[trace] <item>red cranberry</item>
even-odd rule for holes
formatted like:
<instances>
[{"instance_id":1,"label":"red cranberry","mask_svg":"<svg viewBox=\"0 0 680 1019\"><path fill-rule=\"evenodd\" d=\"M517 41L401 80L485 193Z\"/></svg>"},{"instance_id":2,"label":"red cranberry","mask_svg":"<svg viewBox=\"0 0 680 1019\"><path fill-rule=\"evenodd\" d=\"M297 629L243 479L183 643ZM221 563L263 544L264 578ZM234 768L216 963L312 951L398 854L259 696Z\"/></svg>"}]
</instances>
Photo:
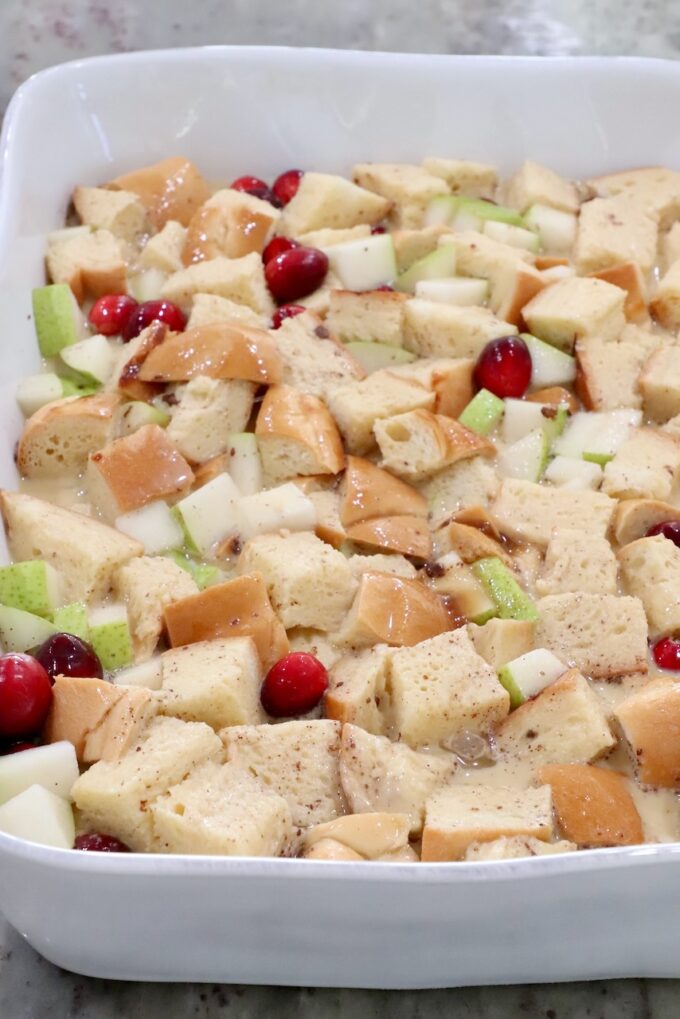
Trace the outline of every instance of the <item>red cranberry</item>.
<instances>
[{"instance_id":1,"label":"red cranberry","mask_svg":"<svg viewBox=\"0 0 680 1019\"><path fill-rule=\"evenodd\" d=\"M318 705L328 686L327 671L321 662L313 655L302 652L293 652L278 661L267 673L261 691L261 702L266 712L272 717L292 717L306 714Z\"/></svg>"},{"instance_id":2,"label":"red cranberry","mask_svg":"<svg viewBox=\"0 0 680 1019\"><path fill-rule=\"evenodd\" d=\"M374 289L381 292L393 292L394 288L388 284L382 284Z\"/></svg>"},{"instance_id":3,"label":"red cranberry","mask_svg":"<svg viewBox=\"0 0 680 1019\"><path fill-rule=\"evenodd\" d=\"M50 707L52 694L50 678L41 664L34 658L26 654L12 653L0 657L0 738L19 740L37 733L42 729Z\"/></svg>"},{"instance_id":4,"label":"red cranberry","mask_svg":"<svg viewBox=\"0 0 680 1019\"><path fill-rule=\"evenodd\" d=\"M77 836L75 840L74 849L89 852L128 853L131 851L127 845L115 837L110 835L93 833Z\"/></svg>"},{"instance_id":5,"label":"red cranberry","mask_svg":"<svg viewBox=\"0 0 680 1019\"><path fill-rule=\"evenodd\" d=\"M0 756L6 756L26 750L34 749L38 744L34 742L26 741L19 741L8 744L0 749Z\"/></svg>"},{"instance_id":6,"label":"red cranberry","mask_svg":"<svg viewBox=\"0 0 680 1019\"><path fill-rule=\"evenodd\" d=\"M317 289L322 283L328 270L328 259L325 253L317 249L303 246L299 246L283 252L270 260L265 267L265 277L271 293L279 303L290 303L307 296Z\"/></svg>"},{"instance_id":7,"label":"red cranberry","mask_svg":"<svg viewBox=\"0 0 680 1019\"><path fill-rule=\"evenodd\" d=\"M238 178L231 183L230 188L241 192L250 193L254 191L269 191L268 184L261 179L254 176L246 175Z\"/></svg>"},{"instance_id":8,"label":"red cranberry","mask_svg":"<svg viewBox=\"0 0 680 1019\"><path fill-rule=\"evenodd\" d=\"M672 520L656 524L648 529L646 536L654 536L660 534L672 541L676 546L680 548L680 521Z\"/></svg>"},{"instance_id":9,"label":"red cranberry","mask_svg":"<svg viewBox=\"0 0 680 1019\"><path fill-rule=\"evenodd\" d=\"M139 335L142 331L154 321L160 321L166 324L171 331L182 332L186 327L187 318L178 306L168 300L150 300L138 306L129 319L124 329L122 339L127 342Z\"/></svg>"},{"instance_id":10,"label":"red cranberry","mask_svg":"<svg viewBox=\"0 0 680 1019\"><path fill-rule=\"evenodd\" d=\"M295 304L288 304L280 306L274 313L272 319L272 329L279 329L285 319L291 318L304 313L307 309L303 306Z\"/></svg>"},{"instance_id":11,"label":"red cranberry","mask_svg":"<svg viewBox=\"0 0 680 1019\"><path fill-rule=\"evenodd\" d=\"M295 169L291 169L283 173L277 177L272 186L273 193L283 206L287 205L297 193L303 175L303 171Z\"/></svg>"},{"instance_id":12,"label":"red cranberry","mask_svg":"<svg viewBox=\"0 0 680 1019\"><path fill-rule=\"evenodd\" d=\"M652 648L652 654L655 662L659 668L675 671L680 670L680 641L676 641L669 638L662 638L655 643Z\"/></svg>"},{"instance_id":13,"label":"red cranberry","mask_svg":"<svg viewBox=\"0 0 680 1019\"><path fill-rule=\"evenodd\" d=\"M382 225L376 225L371 228L371 235L381 235L387 233L387 228Z\"/></svg>"},{"instance_id":14,"label":"red cranberry","mask_svg":"<svg viewBox=\"0 0 680 1019\"><path fill-rule=\"evenodd\" d=\"M531 357L527 345L521 338L514 336L507 336L492 341L486 344L479 357L475 369L475 381L478 387L487 389L498 397L522 397L528 388L531 379L532 367Z\"/></svg>"},{"instance_id":15,"label":"red cranberry","mask_svg":"<svg viewBox=\"0 0 680 1019\"><path fill-rule=\"evenodd\" d=\"M264 250L262 256L262 260L265 265L275 257L284 252L300 246L298 242L286 237L274 237L267 245Z\"/></svg>"},{"instance_id":16,"label":"red cranberry","mask_svg":"<svg viewBox=\"0 0 680 1019\"><path fill-rule=\"evenodd\" d=\"M35 652L35 657L51 678L61 675L70 677L93 678L103 678L103 670L100 660L91 645L74 635L67 633L57 633L47 639Z\"/></svg>"},{"instance_id":17,"label":"red cranberry","mask_svg":"<svg viewBox=\"0 0 680 1019\"><path fill-rule=\"evenodd\" d=\"M89 314L89 321L99 334L106 336L110 336L122 333L132 315L138 307L137 301L128 295L120 294L110 294L98 298L92 307Z\"/></svg>"}]
</instances>

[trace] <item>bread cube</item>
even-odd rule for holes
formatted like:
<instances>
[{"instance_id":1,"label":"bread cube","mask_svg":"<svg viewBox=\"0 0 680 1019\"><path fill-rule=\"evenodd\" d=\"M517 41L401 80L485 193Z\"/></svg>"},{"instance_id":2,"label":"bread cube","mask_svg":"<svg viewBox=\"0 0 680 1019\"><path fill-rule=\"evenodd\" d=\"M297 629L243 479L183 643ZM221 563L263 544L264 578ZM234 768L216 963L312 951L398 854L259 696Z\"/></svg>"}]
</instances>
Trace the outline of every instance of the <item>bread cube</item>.
<instances>
[{"instance_id":1,"label":"bread cube","mask_svg":"<svg viewBox=\"0 0 680 1019\"><path fill-rule=\"evenodd\" d=\"M187 234L182 253L183 264L187 265L221 256L240 258L254 252L261 254L281 215L271 203L246 193L229 188L217 190L195 213L188 226Z\"/></svg>"},{"instance_id":2,"label":"bread cube","mask_svg":"<svg viewBox=\"0 0 680 1019\"><path fill-rule=\"evenodd\" d=\"M661 227L665 228L674 220L680 218L680 172L662 167L646 167L597 177L588 181L588 185L599 195L605 197L617 195L624 195L630 203L642 208L659 220Z\"/></svg>"},{"instance_id":3,"label":"bread cube","mask_svg":"<svg viewBox=\"0 0 680 1019\"><path fill-rule=\"evenodd\" d=\"M550 788L544 785L536 789L519 790L481 785L448 786L437 791L427 800L421 859L425 862L445 862L463 858L471 843L490 842L504 836L528 836L548 843L553 836L552 802Z\"/></svg>"},{"instance_id":4,"label":"bread cube","mask_svg":"<svg viewBox=\"0 0 680 1019\"><path fill-rule=\"evenodd\" d=\"M435 393L434 412L456 419L474 396L473 375L475 364L472 358L423 358L411 364L398 366L390 370L397 376L417 381Z\"/></svg>"},{"instance_id":5,"label":"bread cube","mask_svg":"<svg viewBox=\"0 0 680 1019\"><path fill-rule=\"evenodd\" d=\"M621 546L646 536L648 531L652 526L667 521L676 520L680 521L680 509L662 501L647 499L627 499L618 504L614 514L613 523L613 534L616 541Z\"/></svg>"},{"instance_id":6,"label":"bread cube","mask_svg":"<svg viewBox=\"0 0 680 1019\"><path fill-rule=\"evenodd\" d=\"M403 347L404 310L407 296L397 292L371 291L359 293L345 290L333 290L330 296L329 310L324 323L335 338L343 342L361 341L378 342L397 347Z\"/></svg>"},{"instance_id":7,"label":"bread cube","mask_svg":"<svg viewBox=\"0 0 680 1019\"><path fill-rule=\"evenodd\" d=\"M125 602L130 622L136 661L143 661L151 657L156 648L163 629L163 614L166 607L174 601L198 594L198 587L190 574L168 558L141 556L130 560L115 573L113 580L113 590L117 598Z\"/></svg>"},{"instance_id":8,"label":"bread cube","mask_svg":"<svg viewBox=\"0 0 680 1019\"><path fill-rule=\"evenodd\" d=\"M113 191L103 188L78 186L74 191L72 200L76 211L82 223L92 227L105 229L125 241L132 242L146 230L146 210L135 194L129 191Z\"/></svg>"},{"instance_id":9,"label":"bread cube","mask_svg":"<svg viewBox=\"0 0 680 1019\"><path fill-rule=\"evenodd\" d=\"M500 559L508 568L515 569L515 564L512 557L505 550L501 543L477 527L450 520L433 534L435 557L439 559L449 553L455 553L463 563L471 564L482 558L493 557Z\"/></svg>"},{"instance_id":10,"label":"bread cube","mask_svg":"<svg viewBox=\"0 0 680 1019\"><path fill-rule=\"evenodd\" d=\"M409 579L414 579L417 575L417 571L410 561L400 554L357 554L349 557L348 563L354 577L358 579L367 572L376 573L384 573Z\"/></svg>"},{"instance_id":11,"label":"bread cube","mask_svg":"<svg viewBox=\"0 0 680 1019\"><path fill-rule=\"evenodd\" d=\"M647 428L639 428L634 430L618 450L613 459L605 465L602 492L620 499L635 498L647 498L668 500L680 468L680 442L675 437Z\"/></svg>"},{"instance_id":12,"label":"bread cube","mask_svg":"<svg viewBox=\"0 0 680 1019\"><path fill-rule=\"evenodd\" d=\"M215 379L239 379L257 383L274 384L281 380L282 366L274 341L265 331L227 322L208 325L170 335L148 352L138 372L138 377L142 382L159 383L188 381L196 377L209 377Z\"/></svg>"},{"instance_id":13,"label":"bread cube","mask_svg":"<svg viewBox=\"0 0 680 1019\"><path fill-rule=\"evenodd\" d=\"M466 851L465 860L474 862L506 860L540 856L546 856L575 851L577 847L575 843L564 840L553 842L542 842L532 837L510 836L503 836L490 842L474 842L469 845Z\"/></svg>"},{"instance_id":14,"label":"bread cube","mask_svg":"<svg viewBox=\"0 0 680 1019\"><path fill-rule=\"evenodd\" d=\"M331 820L346 813L346 805L340 781L339 765L340 723L328 720L290 721L276 725L234 726L223 730L220 734L227 752L227 760L248 771L269 789L285 799L291 809L293 824L297 827L305 828Z\"/></svg>"},{"instance_id":15,"label":"bread cube","mask_svg":"<svg viewBox=\"0 0 680 1019\"><path fill-rule=\"evenodd\" d=\"M399 476L412 481L420 481L459 461L482 455L492 457L497 452L491 442L447 416L434 414L430 410L419 409L375 421L374 432L382 457L381 466Z\"/></svg>"},{"instance_id":16,"label":"bread cube","mask_svg":"<svg viewBox=\"0 0 680 1019\"><path fill-rule=\"evenodd\" d=\"M348 456L347 465L340 487L340 518L345 527L370 519L406 515L425 518L428 514L424 498L411 486L363 458Z\"/></svg>"},{"instance_id":17,"label":"bread cube","mask_svg":"<svg viewBox=\"0 0 680 1019\"><path fill-rule=\"evenodd\" d=\"M445 236L452 237L452 231L450 227L443 225L436 225L417 229L396 229L391 231L398 272L402 272L409 268L414 263L432 252L438 247L440 239Z\"/></svg>"},{"instance_id":18,"label":"bread cube","mask_svg":"<svg viewBox=\"0 0 680 1019\"><path fill-rule=\"evenodd\" d=\"M254 328L267 328L271 322L269 316L255 311L246 305L214 294L197 293L193 298L191 309L186 329L191 329L223 322L231 322Z\"/></svg>"},{"instance_id":19,"label":"bread cube","mask_svg":"<svg viewBox=\"0 0 680 1019\"><path fill-rule=\"evenodd\" d=\"M146 360L151 352L168 338L169 331L166 324L160 321L154 321L127 344L123 344L120 354L116 356L113 369L107 387L118 391L131 400L151 401L161 393L163 388L160 384L140 380L139 375Z\"/></svg>"},{"instance_id":20,"label":"bread cube","mask_svg":"<svg viewBox=\"0 0 680 1019\"><path fill-rule=\"evenodd\" d=\"M341 862L355 862L364 860L362 856L335 839L325 837L321 839L304 851L303 858L308 859Z\"/></svg>"},{"instance_id":21,"label":"bread cube","mask_svg":"<svg viewBox=\"0 0 680 1019\"><path fill-rule=\"evenodd\" d=\"M64 603L104 599L110 590L113 577L118 568L136 556L141 556L144 550L141 544L99 521L22 493L3 491L0 495L0 501L10 554L13 560L45 559L61 574Z\"/></svg>"},{"instance_id":22,"label":"bread cube","mask_svg":"<svg viewBox=\"0 0 680 1019\"><path fill-rule=\"evenodd\" d=\"M546 548L555 528L569 528L587 532L594 537L604 537L607 533L616 504L609 496L599 492L579 491L577 500L571 490L554 488L516 479L506 478L502 482L490 510L501 532L516 540L531 542Z\"/></svg>"},{"instance_id":23,"label":"bread cube","mask_svg":"<svg viewBox=\"0 0 680 1019\"><path fill-rule=\"evenodd\" d=\"M298 626L305 626L326 631L334 631L340 627L350 607L356 588L356 583L344 556L309 532L299 532L284 537L277 535L263 535L253 538L245 544L238 563L239 573L259 572L263 576L273 607L286 629Z\"/></svg>"},{"instance_id":24,"label":"bread cube","mask_svg":"<svg viewBox=\"0 0 680 1019\"><path fill-rule=\"evenodd\" d=\"M176 221L168 220L159 233L150 237L144 246L139 257L139 264L145 269L153 268L167 274L172 274L183 268L182 253L186 239L186 228Z\"/></svg>"},{"instance_id":25,"label":"bread cube","mask_svg":"<svg viewBox=\"0 0 680 1019\"><path fill-rule=\"evenodd\" d=\"M21 474L29 478L60 478L78 475L84 470L89 454L104 446L109 439L112 431L114 413L120 404L120 397L116 394L102 394L92 396L59 400L49 403L37 411L27 420L17 448L16 463Z\"/></svg>"},{"instance_id":26,"label":"bread cube","mask_svg":"<svg viewBox=\"0 0 680 1019\"><path fill-rule=\"evenodd\" d=\"M290 652L302 652L310 654L319 659L326 669L330 670L341 658L342 654L333 641L331 636L325 632L308 628L293 628L288 633Z\"/></svg>"},{"instance_id":27,"label":"bread cube","mask_svg":"<svg viewBox=\"0 0 680 1019\"><path fill-rule=\"evenodd\" d=\"M497 172L495 167L488 164L464 160L430 157L423 160L423 167L428 173L443 179L452 193L468 197L489 199L494 197L497 181Z\"/></svg>"},{"instance_id":28,"label":"bread cube","mask_svg":"<svg viewBox=\"0 0 680 1019\"><path fill-rule=\"evenodd\" d=\"M303 245L322 249L352 240L365 239L371 235L371 228L369 224L360 224L356 226L338 229L330 228L323 228L298 235L296 239Z\"/></svg>"},{"instance_id":29,"label":"bread cube","mask_svg":"<svg viewBox=\"0 0 680 1019\"><path fill-rule=\"evenodd\" d=\"M89 233L63 237L48 243L46 262L49 279L54 283L67 283L80 304L88 295L95 298L111 293L126 293L126 267L123 243L108 230L101 229Z\"/></svg>"},{"instance_id":30,"label":"bread cube","mask_svg":"<svg viewBox=\"0 0 680 1019\"><path fill-rule=\"evenodd\" d=\"M468 460L460 461L427 480L419 486L429 508L431 526L436 528L462 509L470 507L488 507L497 494L500 482L497 474L486 458L479 456Z\"/></svg>"},{"instance_id":31,"label":"bread cube","mask_svg":"<svg viewBox=\"0 0 680 1019\"><path fill-rule=\"evenodd\" d=\"M576 270L583 274L631 261L637 264L644 276L648 275L656 260L658 233L657 223L653 214L636 203L632 203L626 194L607 198L596 198L583 204L580 213L575 251Z\"/></svg>"},{"instance_id":32,"label":"bread cube","mask_svg":"<svg viewBox=\"0 0 680 1019\"><path fill-rule=\"evenodd\" d=\"M390 551L423 559L430 559L432 552L432 537L427 523L421 516L391 516L362 521L352 525L346 529L346 538L363 549Z\"/></svg>"},{"instance_id":33,"label":"bread cube","mask_svg":"<svg viewBox=\"0 0 680 1019\"><path fill-rule=\"evenodd\" d=\"M186 723L174 718L155 718L138 741L117 761L99 761L78 779L72 789L73 802L81 812L84 828L113 835L127 844L133 851L142 852L160 851L153 832L153 816L149 808L155 799L207 760L219 760L223 751L220 739L209 726L199 723Z\"/></svg>"},{"instance_id":34,"label":"bread cube","mask_svg":"<svg viewBox=\"0 0 680 1019\"><path fill-rule=\"evenodd\" d=\"M414 751L405 744L392 742L384 736L372 735L357 725L347 724L343 726L340 753L340 777L350 810L356 813L384 810L408 815L411 835L418 836L422 830L426 801L438 786L448 783L455 769L455 762L452 755L439 755Z\"/></svg>"},{"instance_id":35,"label":"bread cube","mask_svg":"<svg viewBox=\"0 0 680 1019\"><path fill-rule=\"evenodd\" d=\"M661 258L661 271L667 271L673 263L680 259L680 222L676 221L670 225L668 230L661 234L659 241L659 246Z\"/></svg>"},{"instance_id":36,"label":"bread cube","mask_svg":"<svg viewBox=\"0 0 680 1019\"><path fill-rule=\"evenodd\" d=\"M552 284L541 291L523 308L523 316L531 333L567 352L572 352L576 341L585 336L597 335L604 340L616 339L625 325L624 307L626 294L619 288L602 280L591 278L571 277Z\"/></svg>"},{"instance_id":37,"label":"bread cube","mask_svg":"<svg viewBox=\"0 0 680 1019\"><path fill-rule=\"evenodd\" d=\"M639 381L645 413L654 421L665 422L680 413L680 346L664 344L655 349L644 365Z\"/></svg>"},{"instance_id":38,"label":"bread cube","mask_svg":"<svg viewBox=\"0 0 680 1019\"><path fill-rule=\"evenodd\" d=\"M637 342L621 339L617 341L602 341L599 337L589 336L578 341L576 345L577 369L577 390L586 408L599 411L642 407L643 399L640 387L640 375L649 353L646 347Z\"/></svg>"},{"instance_id":39,"label":"bread cube","mask_svg":"<svg viewBox=\"0 0 680 1019\"><path fill-rule=\"evenodd\" d=\"M646 322L648 318L648 290L645 276L638 263L633 260L616 264L589 274L593 277L617 286L626 292L624 311L626 318L629 322Z\"/></svg>"},{"instance_id":40,"label":"bread cube","mask_svg":"<svg viewBox=\"0 0 680 1019\"><path fill-rule=\"evenodd\" d=\"M547 547L542 571L536 585L538 595L550 595L581 591L596 594L617 594L617 560L609 543L604 537L591 535L584 531L567 528L557 528L553 532Z\"/></svg>"},{"instance_id":41,"label":"bread cube","mask_svg":"<svg viewBox=\"0 0 680 1019\"><path fill-rule=\"evenodd\" d=\"M542 767L539 778L550 786L557 821L563 836L583 848L604 846L633 845L644 842L641 820L630 793L630 785L625 776L613 771L582 764L553 764Z\"/></svg>"},{"instance_id":42,"label":"bread cube","mask_svg":"<svg viewBox=\"0 0 680 1019\"><path fill-rule=\"evenodd\" d=\"M109 189L130 191L136 194L146 209L148 217L155 229L160 230L168 220L175 220L184 226L188 225L195 211L208 199L210 192L208 185L195 165L184 157L176 156L146 167L137 169L116 178L107 185Z\"/></svg>"},{"instance_id":43,"label":"bread cube","mask_svg":"<svg viewBox=\"0 0 680 1019\"><path fill-rule=\"evenodd\" d=\"M326 402L339 427L349 452L362 456L375 447L373 428L376 421L416 409L430 409L435 403L434 394L418 383L399 378L387 370L378 370L364 380L351 382L333 388L325 395Z\"/></svg>"},{"instance_id":44,"label":"bread cube","mask_svg":"<svg viewBox=\"0 0 680 1019\"><path fill-rule=\"evenodd\" d=\"M638 598L576 592L545 596L537 604L540 616L536 630L536 646L553 651L561 660L572 663L583 673L594 678L613 677L627 673L647 671L647 644L648 628L643 605Z\"/></svg>"},{"instance_id":45,"label":"bread cube","mask_svg":"<svg viewBox=\"0 0 680 1019\"><path fill-rule=\"evenodd\" d=\"M344 229L363 224L373 225L380 222L388 213L391 203L383 197L356 185L340 176L307 171L301 179L296 195L286 206L278 226L278 232L293 237L321 228Z\"/></svg>"},{"instance_id":46,"label":"bread cube","mask_svg":"<svg viewBox=\"0 0 680 1019\"><path fill-rule=\"evenodd\" d=\"M459 306L417 298L410 298L405 305L404 347L422 357L477 358L486 344L491 340L504 336L516 334L517 327L499 318L486 308Z\"/></svg>"},{"instance_id":47,"label":"bread cube","mask_svg":"<svg viewBox=\"0 0 680 1019\"><path fill-rule=\"evenodd\" d=\"M369 647L378 643L384 643L394 646L411 646L450 629L453 623L441 599L418 580L412 580L383 573L366 573L360 579L359 588L349 613L337 637L338 643L356 648Z\"/></svg>"},{"instance_id":48,"label":"bread cube","mask_svg":"<svg viewBox=\"0 0 680 1019\"><path fill-rule=\"evenodd\" d=\"M468 624L468 632L477 653L496 671L508 662L534 649L534 644L535 621L492 618L483 625Z\"/></svg>"},{"instance_id":49,"label":"bread cube","mask_svg":"<svg viewBox=\"0 0 680 1019\"><path fill-rule=\"evenodd\" d=\"M453 234L440 240L440 245L454 244L457 270L459 275L483 278L495 282L507 272L509 268L521 265L533 267L537 257L525 248L519 248L494 239L475 230L464 230Z\"/></svg>"},{"instance_id":50,"label":"bread cube","mask_svg":"<svg viewBox=\"0 0 680 1019\"><path fill-rule=\"evenodd\" d=\"M411 746L435 745L443 740L473 732L483 735L507 715L509 708L509 696L498 680L496 674L475 650L464 627L426 640L413 647L399 649L392 654L390 692L393 727L399 738Z\"/></svg>"},{"instance_id":51,"label":"bread cube","mask_svg":"<svg viewBox=\"0 0 680 1019\"><path fill-rule=\"evenodd\" d=\"M613 713L622 730L636 768L638 780L649 786L673 789L680 789L680 744L678 737L680 722L680 683L672 676L664 676L652 680L617 706Z\"/></svg>"},{"instance_id":52,"label":"bread cube","mask_svg":"<svg viewBox=\"0 0 680 1019\"><path fill-rule=\"evenodd\" d=\"M269 790L245 771L233 766L209 761L204 763L158 798L150 807L154 836L154 850L158 852L226 856L248 856L263 857L285 855L293 841L294 834L289 806L283 798Z\"/></svg>"},{"instance_id":53,"label":"bread cube","mask_svg":"<svg viewBox=\"0 0 680 1019\"><path fill-rule=\"evenodd\" d=\"M651 638L673 634L680 628L680 551L673 542L661 535L643 537L624 546L618 553L624 587L629 594L641 600L647 616Z\"/></svg>"},{"instance_id":54,"label":"bread cube","mask_svg":"<svg viewBox=\"0 0 680 1019\"><path fill-rule=\"evenodd\" d=\"M426 208L430 200L437 195L449 193L449 189L445 181L441 178L428 173L425 169L412 164L367 163L355 165L352 173L354 181L361 186L388 199L392 207L390 217L393 225L402 228L417 228L421 226Z\"/></svg>"},{"instance_id":55,"label":"bread cube","mask_svg":"<svg viewBox=\"0 0 680 1019\"><path fill-rule=\"evenodd\" d=\"M375 735L386 734L385 705L387 701L386 687L388 681L391 653L387 645L377 645L359 652L341 657L329 671L329 686L325 699L325 717L344 723L349 723Z\"/></svg>"},{"instance_id":56,"label":"bread cube","mask_svg":"<svg viewBox=\"0 0 680 1019\"><path fill-rule=\"evenodd\" d=\"M346 847L363 860L380 860L410 849L408 839L409 832L408 819L403 813L378 811L352 814L306 829L303 839L304 856L309 859L309 852L315 845L330 840Z\"/></svg>"},{"instance_id":57,"label":"bread cube","mask_svg":"<svg viewBox=\"0 0 680 1019\"><path fill-rule=\"evenodd\" d=\"M255 430L258 440L258 446L265 474L270 482L278 482L300 475L338 474L344 468L345 458L340 433L326 406L316 397L288 386L271 386L264 397L257 418Z\"/></svg>"},{"instance_id":58,"label":"bread cube","mask_svg":"<svg viewBox=\"0 0 680 1019\"><path fill-rule=\"evenodd\" d=\"M276 331L276 347L282 362L282 382L302 392L324 399L335 387L364 378L365 374L358 362L330 335L329 331L317 316L308 312L284 321L280 329Z\"/></svg>"},{"instance_id":59,"label":"bread cube","mask_svg":"<svg viewBox=\"0 0 680 1019\"><path fill-rule=\"evenodd\" d=\"M139 508L152 501L175 496L188 491L194 480L193 470L161 427L152 424L146 425L127 436L115 440L89 457L87 471L87 485L89 497L106 519L112 520L122 514Z\"/></svg>"},{"instance_id":60,"label":"bread cube","mask_svg":"<svg viewBox=\"0 0 680 1019\"><path fill-rule=\"evenodd\" d=\"M201 293L213 294L247 306L258 313L269 316L274 311L274 304L265 281L262 260L259 254L253 252L240 258L215 257L209 260L193 264L174 273L165 283L161 292L162 297L182 306L188 306L195 295Z\"/></svg>"},{"instance_id":61,"label":"bread cube","mask_svg":"<svg viewBox=\"0 0 680 1019\"><path fill-rule=\"evenodd\" d=\"M578 193L574 184L547 167L527 159L504 187L504 201L521 213L525 213L534 204L546 205L567 212L574 213L578 211L579 205Z\"/></svg>"},{"instance_id":62,"label":"bread cube","mask_svg":"<svg viewBox=\"0 0 680 1019\"><path fill-rule=\"evenodd\" d=\"M168 438L185 458L195 463L203 462L228 451L230 433L245 431L251 415L256 388L255 383L239 379L227 380L214 379L203 376L197 376L190 380L182 391L179 404L172 409L172 416L166 432Z\"/></svg>"}]
</instances>

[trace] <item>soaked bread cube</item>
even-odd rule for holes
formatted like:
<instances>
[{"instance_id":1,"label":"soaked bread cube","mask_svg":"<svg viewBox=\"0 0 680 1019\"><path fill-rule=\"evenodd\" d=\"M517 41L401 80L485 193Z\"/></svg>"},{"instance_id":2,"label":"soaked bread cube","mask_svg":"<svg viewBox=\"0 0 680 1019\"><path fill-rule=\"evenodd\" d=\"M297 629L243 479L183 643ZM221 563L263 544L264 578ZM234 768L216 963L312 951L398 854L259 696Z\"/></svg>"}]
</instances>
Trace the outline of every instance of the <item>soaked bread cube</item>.
<instances>
[{"instance_id":1,"label":"soaked bread cube","mask_svg":"<svg viewBox=\"0 0 680 1019\"><path fill-rule=\"evenodd\" d=\"M126 604L131 628L136 661L148 660L154 652L160 639L163 628L163 615L165 607L180 599L198 594L198 587L190 574L168 558L141 556L130 560L117 571L113 579L113 589L116 596Z\"/></svg>"},{"instance_id":2,"label":"soaked bread cube","mask_svg":"<svg viewBox=\"0 0 680 1019\"><path fill-rule=\"evenodd\" d=\"M629 790L629 782L623 775L606 769L582 764L544 765L540 772L540 779L551 788L556 818L563 837L577 844L580 848L638 844L644 841L641 820Z\"/></svg>"},{"instance_id":3,"label":"soaked bread cube","mask_svg":"<svg viewBox=\"0 0 680 1019\"><path fill-rule=\"evenodd\" d=\"M617 560L609 543L604 537L594 536L583 531L566 528L556 528L548 544L541 574L536 583L536 589L539 595L548 595L579 591L597 594L617 594Z\"/></svg>"},{"instance_id":4,"label":"soaked bread cube","mask_svg":"<svg viewBox=\"0 0 680 1019\"><path fill-rule=\"evenodd\" d=\"M501 532L516 540L531 542L544 547L548 546L554 528L567 528L583 531L595 537L605 537L616 505L615 500L600 492L580 491L576 500L572 491L506 477L501 483L499 490L490 510Z\"/></svg>"},{"instance_id":5,"label":"soaked bread cube","mask_svg":"<svg viewBox=\"0 0 680 1019\"><path fill-rule=\"evenodd\" d=\"M619 551L618 556L625 588L628 593L640 599L645 607L651 637L675 633L680 627L680 549L662 534L631 542Z\"/></svg>"},{"instance_id":6,"label":"soaked bread cube","mask_svg":"<svg viewBox=\"0 0 680 1019\"><path fill-rule=\"evenodd\" d=\"M605 467L602 492L620 499L645 498L668 500L680 468L680 442L673 436L648 428L638 428L633 431Z\"/></svg>"},{"instance_id":7,"label":"soaked bread cube","mask_svg":"<svg viewBox=\"0 0 680 1019\"><path fill-rule=\"evenodd\" d=\"M680 789L680 742L677 737L680 730L680 683L669 675L654 679L620 703L613 712L620 725L634 761L639 781L650 786L672 789Z\"/></svg>"},{"instance_id":8,"label":"soaked bread cube","mask_svg":"<svg viewBox=\"0 0 680 1019\"><path fill-rule=\"evenodd\" d=\"M84 470L89 455L104 446L111 436L113 426L114 414L121 402L118 394L101 394L75 399L69 398L52 402L41 408L28 419L18 445L16 457L17 466L22 475L29 478L54 478L75 477Z\"/></svg>"}]
</instances>

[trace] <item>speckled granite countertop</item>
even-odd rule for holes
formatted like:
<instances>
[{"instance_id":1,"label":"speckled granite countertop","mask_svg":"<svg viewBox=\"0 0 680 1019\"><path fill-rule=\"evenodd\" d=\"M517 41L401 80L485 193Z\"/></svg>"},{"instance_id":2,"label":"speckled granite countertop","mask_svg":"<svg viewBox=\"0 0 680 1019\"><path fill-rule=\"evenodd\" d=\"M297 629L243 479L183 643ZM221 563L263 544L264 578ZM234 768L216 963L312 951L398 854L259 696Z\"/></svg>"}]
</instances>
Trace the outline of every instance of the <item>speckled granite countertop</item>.
<instances>
[{"instance_id":1,"label":"speckled granite countertop","mask_svg":"<svg viewBox=\"0 0 680 1019\"><path fill-rule=\"evenodd\" d=\"M31 73L54 63L106 52L210 43L299 45L429 52L529 54L536 55L621 54L678 58L680 54L680 5L678 0L444 0L349 0L335 6L326 0L91 0L0 0L0 113L17 85ZM680 981L617 981L582 984L412 992L375 992L190 985L122 984L86 979L62 972L38 957L0 917L0 1018L5 1019L114 1019L169 1019L173 1017L256 1019L274 1014L280 1019L322 1019L344 1016L381 1019L424 1019L446 1015L485 1019L545 1018L555 1019L669 1019L680 1015Z\"/></svg>"}]
</instances>

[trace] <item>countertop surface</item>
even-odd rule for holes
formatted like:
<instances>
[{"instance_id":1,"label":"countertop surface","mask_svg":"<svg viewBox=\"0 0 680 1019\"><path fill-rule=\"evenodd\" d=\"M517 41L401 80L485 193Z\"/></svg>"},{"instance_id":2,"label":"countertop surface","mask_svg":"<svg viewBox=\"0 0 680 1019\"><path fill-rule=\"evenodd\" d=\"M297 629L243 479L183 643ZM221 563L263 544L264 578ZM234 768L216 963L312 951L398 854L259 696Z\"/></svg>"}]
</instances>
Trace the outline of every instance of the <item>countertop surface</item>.
<instances>
[{"instance_id":1,"label":"countertop surface","mask_svg":"<svg viewBox=\"0 0 680 1019\"><path fill-rule=\"evenodd\" d=\"M114 0L0 0L0 114L17 85L32 73L51 64L107 52L211 43L297 45L446 53L493 53L544 55L617 54L680 58L680 7L677 0L422 0L345 0L339 5L315 0ZM680 981L628 981L411 992L376 992L196 985L120 984L83 978L60 971L37 956L0 917L0 1018L5 1019L142 1019L170 1019L176 1017L255 1019L276 1014L277 1019L329 1019L349 1015L369 1019L427 1019L447 1015L472 1019L513 1019L527 1016L551 1019L657 1019L680 1016Z\"/></svg>"}]
</instances>

